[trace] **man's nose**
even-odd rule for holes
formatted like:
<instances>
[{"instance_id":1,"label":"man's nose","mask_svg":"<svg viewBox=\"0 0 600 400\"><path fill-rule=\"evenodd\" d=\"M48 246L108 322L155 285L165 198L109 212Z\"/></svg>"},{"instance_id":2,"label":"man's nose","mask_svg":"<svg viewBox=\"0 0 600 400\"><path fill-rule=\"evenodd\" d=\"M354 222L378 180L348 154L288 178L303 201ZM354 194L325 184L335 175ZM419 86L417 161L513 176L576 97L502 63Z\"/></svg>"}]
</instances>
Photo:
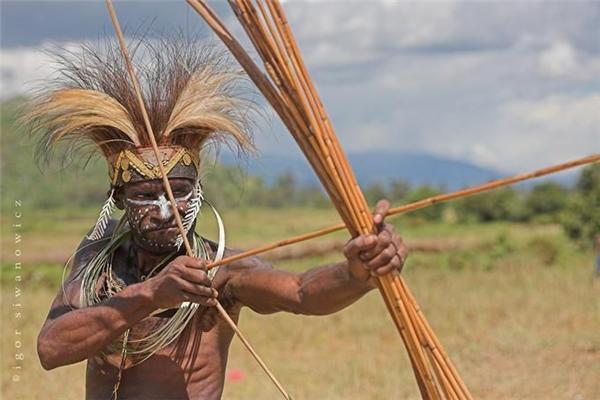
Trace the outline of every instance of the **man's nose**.
<instances>
[{"instance_id":1,"label":"man's nose","mask_svg":"<svg viewBox=\"0 0 600 400\"><path fill-rule=\"evenodd\" d=\"M163 194L158 198L159 215L162 220L166 220L173 216L173 214L170 203L166 198L164 194Z\"/></svg>"},{"instance_id":2,"label":"man's nose","mask_svg":"<svg viewBox=\"0 0 600 400\"><path fill-rule=\"evenodd\" d=\"M171 204L163 193L154 204L154 208L155 207L150 215L151 222L156 225L174 224L175 220ZM182 211L178 206L178 211L182 216Z\"/></svg>"}]
</instances>

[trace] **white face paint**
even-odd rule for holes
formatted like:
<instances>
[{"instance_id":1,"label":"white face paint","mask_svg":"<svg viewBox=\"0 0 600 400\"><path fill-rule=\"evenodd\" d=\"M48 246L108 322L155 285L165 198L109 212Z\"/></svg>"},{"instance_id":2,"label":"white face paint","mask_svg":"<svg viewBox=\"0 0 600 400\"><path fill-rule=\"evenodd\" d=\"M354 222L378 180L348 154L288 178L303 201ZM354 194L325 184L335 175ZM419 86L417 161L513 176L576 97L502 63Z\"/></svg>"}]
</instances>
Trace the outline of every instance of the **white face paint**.
<instances>
[{"instance_id":1,"label":"white face paint","mask_svg":"<svg viewBox=\"0 0 600 400\"><path fill-rule=\"evenodd\" d=\"M164 195L160 196L158 200L158 204L157 204L160 210L160 216L162 219L166 219L172 215L172 211L169 202Z\"/></svg>"},{"instance_id":2,"label":"white face paint","mask_svg":"<svg viewBox=\"0 0 600 400\"><path fill-rule=\"evenodd\" d=\"M127 199L126 201L131 204L138 206L154 206L159 208L160 216L163 220L173 215L171 205L169 201L163 192L157 200L143 200ZM186 201L190 199L193 193L191 190L188 194L182 197L176 197L174 202Z\"/></svg>"},{"instance_id":3,"label":"white face paint","mask_svg":"<svg viewBox=\"0 0 600 400\"><path fill-rule=\"evenodd\" d=\"M150 195L146 193L140 198L126 198L125 203L127 204L126 211L127 217L131 227L137 234L139 239L146 247L161 248L169 248L173 247L179 235L170 234L169 237L163 235L158 242L156 235L150 233L153 229L157 229L168 222L172 220L174 214L170 202L164 193ZM184 195L174 199L177 204L187 203L189 208L189 203L196 191L191 190ZM152 212L161 221L154 221L145 217Z\"/></svg>"}]
</instances>

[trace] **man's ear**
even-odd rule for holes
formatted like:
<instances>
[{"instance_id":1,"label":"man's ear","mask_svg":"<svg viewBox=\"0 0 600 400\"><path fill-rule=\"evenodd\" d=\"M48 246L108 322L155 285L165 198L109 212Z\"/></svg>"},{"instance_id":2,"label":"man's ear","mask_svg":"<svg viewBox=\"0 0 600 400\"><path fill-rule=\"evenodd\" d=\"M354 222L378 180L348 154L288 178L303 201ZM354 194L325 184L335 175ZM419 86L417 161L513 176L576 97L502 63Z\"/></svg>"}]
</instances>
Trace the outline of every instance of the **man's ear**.
<instances>
[{"instance_id":1,"label":"man's ear","mask_svg":"<svg viewBox=\"0 0 600 400\"><path fill-rule=\"evenodd\" d=\"M115 190L113 197L114 197L116 207L120 210L124 210L124 200L125 192L124 187L119 187L119 188Z\"/></svg>"}]
</instances>

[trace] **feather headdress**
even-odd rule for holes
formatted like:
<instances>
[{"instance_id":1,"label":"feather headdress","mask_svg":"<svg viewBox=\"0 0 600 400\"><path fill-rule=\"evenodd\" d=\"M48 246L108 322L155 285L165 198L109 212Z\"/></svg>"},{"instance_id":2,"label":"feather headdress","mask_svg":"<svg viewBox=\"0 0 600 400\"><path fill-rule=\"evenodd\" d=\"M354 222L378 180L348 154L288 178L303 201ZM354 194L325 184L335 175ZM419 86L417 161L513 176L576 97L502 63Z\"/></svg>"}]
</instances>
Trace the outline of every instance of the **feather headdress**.
<instances>
[{"instance_id":1,"label":"feather headdress","mask_svg":"<svg viewBox=\"0 0 600 400\"><path fill-rule=\"evenodd\" d=\"M90 144L107 159L111 190L94 228L87 238L94 240L102 238L115 203L113 195L116 189L126 183L161 178L158 163L162 164L168 176L190 178L198 182L201 153L207 142L224 141L242 151L253 150L250 128L255 109L254 104L246 95L248 89L246 76L241 70L233 68L227 55L213 45L179 37L152 41L141 38L133 48L132 60L138 73L152 129L159 147L159 157L153 152L134 88L128 77L126 65L116 43L107 42L103 49L85 44L81 51L64 53L58 57L58 78L48 84L50 88L40 92L33 99L23 120L39 140L36 155L38 162L48 161L57 143L68 142L67 157L72 158L73 154Z\"/></svg>"},{"instance_id":2,"label":"feather headdress","mask_svg":"<svg viewBox=\"0 0 600 400\"><path fill-rule=\"evenodd\" d=\"M126 67L116 45L108 43L104 49L85 45L80 52L72 52L59 57L59 76L48 89L41 92L35 97L24 119L39 138L37 157L39 161L47 160L58 142L78 143L69 149L80 149L84 143L91 144L108 160L111 183L114 187L133 179L157 179L156 162L162 162L170 171L182 173L188 167L198 171L200 154L206 144L215 140L228 142L243 151L254 148L249 131L255 108L253 102L246 96L247 82L243 72L233 68L226 54L210 44L180 38L169 40L141 40L135 45L132 59L139 74L146 104L155 138L161 149L161 160L157 160L147 149L150 143L132 85L128 79Z\"/></svg>"}]
</instances>

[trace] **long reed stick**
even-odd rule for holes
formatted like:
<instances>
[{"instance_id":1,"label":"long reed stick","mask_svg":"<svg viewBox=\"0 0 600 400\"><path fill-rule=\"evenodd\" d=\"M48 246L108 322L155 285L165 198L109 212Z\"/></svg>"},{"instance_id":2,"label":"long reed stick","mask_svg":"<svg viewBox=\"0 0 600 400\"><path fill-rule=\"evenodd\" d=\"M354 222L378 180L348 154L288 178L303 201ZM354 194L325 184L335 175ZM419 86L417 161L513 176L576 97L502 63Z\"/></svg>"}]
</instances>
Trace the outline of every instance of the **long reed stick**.
<instances>
[{"instance_id":1,"label":"long reed stick","mask_svg":"<svg viewBox=\"0 0 600 400\"><path fill-rule=\"evenodd\" d=\"M520 182L545 176L578 167L595 163L600 161L600 154L595 154L578 159L547 167L530 172L500 179L452 192L433 196L404 205L389 209L387 216L389 217L396 216L432 206L437 204L468 197L479 194L484 193ZM340 223L311 232L280 240L252 249L245 251L223 259L218 262L210 264L210 268L230 263L248 257L264 253L276 249L320 237L343 230L347 227L344 223Z\"/></svg>"},{"instance_id":2,"label":"long reed stick","mask_svg":"<svg viewBox=\"0 0 600 400\"><path fill-rule=\"evenodd\" d=\"M160 160L160 154L146 108L139 82L133 66L115 10L111 0L105 0L108 11L117 37L122 55L125 61L130 79L134 88L139 108L142 114L147 135L149 139L157 160ZM268 368L262 359L254 349L219 302L217 301L216 307L221 317L225 320L260 366L286 399L291 399L283 387ZM162 180L164 190L167 194L178 229L181 236L188 256L193 257L194 255L181 219L166 172L162 163L158 161L158 165Z\"/></svg>"}]
</instances>

